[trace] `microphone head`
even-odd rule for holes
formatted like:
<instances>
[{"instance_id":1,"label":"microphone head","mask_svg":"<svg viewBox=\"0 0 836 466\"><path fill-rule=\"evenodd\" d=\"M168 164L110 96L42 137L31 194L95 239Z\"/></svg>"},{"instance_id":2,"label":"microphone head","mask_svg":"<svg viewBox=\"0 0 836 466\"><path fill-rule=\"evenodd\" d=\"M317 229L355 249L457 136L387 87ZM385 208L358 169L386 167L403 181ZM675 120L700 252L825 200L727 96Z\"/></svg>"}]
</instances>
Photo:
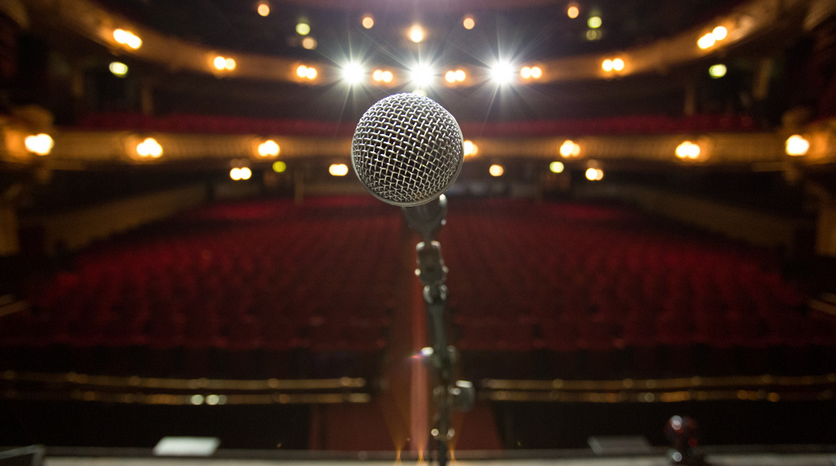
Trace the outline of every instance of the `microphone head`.
<instances>
[{"instance_id":1,"label":"microphone head","mask_svg":"<svg viewBox=\"0 0 836 466\"><path fill-rule=\"evenodd\" d=\"M353 137L351 153L353 168L359 179L369 192L384 202L399 206L414 206L424 204L437 198L454 182L462 168L464 155L461 129L453 116L439 104L429 98L409 93L403 93L390 96L380 100L367 110L358 123Z\"/></svg>"}]
</instances>

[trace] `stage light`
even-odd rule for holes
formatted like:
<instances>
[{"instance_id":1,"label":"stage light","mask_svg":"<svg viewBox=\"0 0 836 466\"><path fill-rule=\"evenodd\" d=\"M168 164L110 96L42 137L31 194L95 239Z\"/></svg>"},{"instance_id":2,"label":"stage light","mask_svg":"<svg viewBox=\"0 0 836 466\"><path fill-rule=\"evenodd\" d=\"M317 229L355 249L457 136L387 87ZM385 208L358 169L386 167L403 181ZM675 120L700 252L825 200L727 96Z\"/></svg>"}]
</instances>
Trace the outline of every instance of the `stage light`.
<instances>
[{"instance_id":1,"label":"stage light","mask_svg":"<svg viewBox=\"0 0 836 466\"><path fill-rule=\"evenodd\" d=\"M310 33L311 29L310 25L306 23L302 22L301 22L296 25L295 31L296 29L297 34L304 36Z\"/></svg>"},{"instance_id":2,"label":"stage light","mask_svg":"<svg viewBox=\"0 0 836 466\"><path fill-rule=\"evenodd\" d=\"M602 19L597 16L593 16L588 19L587 24L590 29L595 29L600 28L602 24Z\"/></svg>"},{"instance_id":3,"label":"stage light","mask_svg":"<svg viewBox=\"0 0 836 466\"><path fill-rule=\"evenodd\" d=\"M550 163L549 168L552 173L561 173L563 172L565 167L563 163L559 161L555 161Z\"/></svg>"},{"instance_id":4,"label":"stage light","mask_svg":"<svg viewBox=\"0 0 836 466\"><path fill-rule=\"evenodd\" d=\"M532 66L531 69L530 74L531 72L531 78L535 79L539 79L541 78L543 74L542 69L538 66Z\"/></svg>"},{"instance_id":5,"label":"stage light","mask_svg":"<svg viewBox=\"0 0 836 466\"><path fill-rule=\"evenodd\" d=\"M226 67L226 62L223 56L218 56L214 59L213 63L216 70L224 70Z\"/></svg>"},{"instance_id":6,"label":"stage light","mask_svg":"<svg viewBox=\"0 0 836 466\"><path fill-rule=\"evenodd\" d=\"M341 177L347 175L349 171L347 164L333 164L329 166L329 173L333 176L337 177Z\"/></svg>"},{"instance_id":7,"label":"stage light","mask_svg":"<svg viewBox=\"0 0 836 466\"><path fill-rule=\"evenodd\" d=\"M236 181L241 180L240 168L231 168L229 175L231 179Z\"/></svg>"},{"instance_id":8,"label":"stage light","mask_svg":"<svg viewBox=\"0 0 836 466\"><path fill-rule=\"evenodd\" d=\"M47 134L41 133L36 135L29 135L24 139L24 143L26 150L40 156L45 156L49 154L54 146L54 140Z\"/></svg>"},{"instance_id":9,"label":"stage light","mask_svg":"<svg viewBox=\"0 0 836 466\"><path fill-rule=\"evenodd\" d=\"M451 71L453 70L449 71L445 74L445 80L449 83L453 83L456 81L455 76L455 71Z\"/></svg>"},{"instance_id":10,"label":"stage light","mask_svg":"<svg viewBox=\"0 0 836 466\"><path fill-rule=\"evenodd\" d=\"M475 25L475 20L472 16L468 16L464 18L463 23L463 27L468 30L474 29Z\"/></svg>"},{"instance_id":11,"label":"stage light","mask_svg":"<svg viewBox=\"0 0 836 466\"><path fill-rule=\"evenodd\" d=\"M112 74L118 77L123 77L127 75L128 71L128 66L121 62L110 62L109 69Z\"/></svg>"},{"instance_id":12,"label":"stage light","mask_svg":"<svg viewBox=\"0 0 836 466\"><path fill-rule=\"evenodd\" d=\"M225 62L226 70L231 71L235 69L237 65L235 60L232 58L226 58Z\"/></svg>"},{"instance_id":13,"label":"stage light","mask_svg":"<svg viewBox=\"0 0 836 466\"><path fill-rule=\"evenodd\" d=\"M246 167L242 167L239 172L241 180L247 180L251 178L252 174L252 172L250 168Z\"/></svg>"},{"instance_id":14,"label":"stage light","mask_svg":"<svg viewBox=\"0 0 836 466\"><path fill-rule=\"evenodd\" d=\"M278 144L273 140L266 140L258 146L257 153L262 157L273 157L277 156L280 152L280 148Z\"/></svg>"},{"instance_id":15,"label":"stage light","mask_svg":"<svg viewBox=\"0 0 836 466\"><path fill-rule=\"evenodd\" d=\"M786 140L785 147L786 153L791 156L802 156L806 155L809 150L810 144L808 140L800 135L796 134L791 136Z\"/></svg>"},{"instance_id":16,"label":"stage light","mask_svg":"<svg viewBox=\"0 0 836 466\"><path fill-rule=\"evenodd\" d=\"M699 48L704 50L710 48L715 44L716 40L712 33L708 33L703 36L699 39L697 43Z\"/></svg>"},{"instance_id":17,"label":"stage light","mask_svg":"<svg viewBox=\"0 0 836 466\"><path fill-rule=\"evenodd\" d=\"M424 32L423 28L419 25L415 25L410 29L409 36L410 40L416 43L421 42L424 38Z\"/></svg>"},{"instance_id":18,"label":"stage light","mask_svg":"<svg viewBox=\"0 0 836 466\"><path fill-rule=\"evenodd\" d=\"M503 175L504 173L504 168L500 165L496 164L489 166L489 172L491 176L495 177L499 177Z\"/></svg>"},{"instance_id":19,"label":"stage light","mask_svg":"<svg viewBox=\"0 0 836 466\"><path fill-rule=\"evenodd\" d=\"M427 96L427 92L423 89L422 88L418 88L414 90L413 89L413 94L425 97Z\"/></svg>"},{"instance_id":20,"label":"stage light","mask_svg":"<svg viewBox=\"0 0 836 466\"><path fill-rule=\"evenodd\" d=\"M727 67L722 64L715 64L709 68L709 74L711 77L716 79L725 76L727 72Z\"/></svg>"},{"instance_id":21,"label":"stage light","mask_svg":"<svg viewBox=\"0 0 836 466\"><path fill-rule=\"evenodd\" d=\"M726 38L728 33L728 29L722 26L718 26L714 28L712 32L712 36L714 37L715 41L720 41Z\"/></svg>"},{"instance_id":22,"label":"stage light","mask_svg":"<svg viewBox=\"0 0 836 466\"><path fill-rule=\"evenodd\" d=\"M474 156L478 153L478 146L473 143L473 142L469 140L465 140L463 143L463 152L465 157Z\"/></svg>"},{"instance_id":23,"label":"stage light","mask_svg":"<svg viewBox=\"0 0 836 466\"><path fill-rule=\"evenodd\" d=\"M605 59L602 64L602 69L606 72L611 72L613 69L613 63L612 59Z\"/></svg>"},{"instance_id":24,"label":"stage light","mask_svg":"<svg viewBox=\"0 0 836 466\"><path fill-rule=\"evenodd\" d=\"M348 83L352 85L361 83L363 80L365 75L365 71L361 65L356 63L348 63L342 70L343 79Z\"/></svg>"},{"instance_id":25,"label":"stage light","mask_svg":"<svg viewBox=\"0 0 836 466\"><path fill-rule=\"evenodd\" d=\"M411 82L421 88L431 85L434 77L434 72L432 68L428 65L418 63L411 71Z\"/></svg>"},{"instance_id":26,"label":"stage light","mask_svg":"<svg viewBox=\"0 0 836 466\"><path fill-rule=\"evenodd\" d=\"M574 4L570 4L570 5L567 9L567 16L572 19L578 18L580 11L578 6Z\"/></svg>"},{"instance_id":27,"label":"stage light","mask_svg":"<svg viewBox=\"0 0 836 466\"><path fill-rule=\"evenodd\" d=\"M464 70L459 69L454 72L455 81L459 82L463 82L466 78L466 74Z\"/></svg>"},{"instance_id":28,"label":"stage light","mask_svg":"<svg viewBox=\"0 0 836 466\"><path fill-rule=\"evenodd\" d=\"M374 25L374 20L372 16L371 15L367 15L363 17L361 22L362 26L366 29L371 29Z\"/></svg>"},{"instance_id":29,"label":"stage light","mask_svg":"<svg viewBox=\"0 0 836 466\"><path fill-rule=\"evenodd\" d=\"M307 66L303 65L299 65L301 66L298 66L296 72L297 76L301 78L305 78L307 75Z\"/></svg>"},{"instance_id":30,"label":"stage light","mask_svg":"<svg viewBox=\"0 0 836 466\"><path fill-rule=\"evenodd\" d=\"M591 29L586 32L586 36L587 40L592 41L597 40L601 38L601 31Z\"/></svg>"},{"instance_id":31,"label":"stage light","mask_svg":"<svg viewBox=\"0 0 836 466\"><path fill-rule=\"evenodd\" d=\"M510 83L513 80L514 72L512 65L510 63L501 61L496 63L491 67L490 72L491 78L499 84L501 85Z\"/></svg>"},{"instance_id":32,"label":"stage light","mask_svg":"<svg viewBox=\"0 0 836 466\"><path fill-rule=\"evenodd\" d=\"M273 163L272 168L274 172L278 173L282 173L286 171L287 167L286 163L283 161L277 161Z\"/></svg>"},{"instance_id":33,"label":"stage light","mask_svg":"<svg viewBox=\"0 0 836 466\"><path fill-rule=\"evenodd\" d=\"M586 170L585 175L588 180L593 181L600 181L603 177L603 171L600 169L591 167Z\"/></svg>"},{"instance_id":34,"label":"stage light","mask_svg":"<svg viewBox=\"0 0 836 466\"><path fill-rule=\"evenodd\" d=\"M196 405L198 405L203 404L204 400L203 396L199 394L195 394L190 398L191 404Z\"/></svg>"},{"instance_id":35,"label":"stage light","mask_svg":"<svg viewBox=\"0 0 836 466\"><path fill-rule=\"evenodd\" d=\"M676 156L681 159L688 159L695 160L699 157L701 150L699 146L695 144L690 141L685 141L678 145L675 151Z\"/></svg>"},{"instance_id":36,"label":"stage light","mask_svg":"<svg viewBox=\"0 0 836 466\"><path fill-rule=\"evenodd\" d=\"M113 36L115 41L120 44L128 46L130 48L135 50L141 47L142 41L140 38L130 31L125 30L121 29L115 29L113 32Z\"/></svg>"},{"instance_id":37,"label":"stage light","mask_svg":"<svg viewBox=\"0 0 836 466\"><path fill-rule=\"evenodd\" d=\"M617 71L621 71L624 69L624 65L625 65L623 60L619 58L616 58L612 60L612 66L613 70Z\"/></svg>"},{"instance_id":38,"label":"stage light","mask_svg":"<svg viewBox=\"0 0 836 466\"><path fill-rule=\"evenodd\" d=\"M527 67L523 67L520 71L520 74L523 79L530 79L532 76L530 67L526 66Z\"/></svg>"},{"instance_id":39,"label":"stage light","mask_svg":"<svg viewBox=\"0 0 836 466\"><path fill-rule=\"evenodd\" d=\"M580 154L580 146L571 140L564 141L559 150L560 154L565 158L576 157Z\"/></svg>"},{"instance_id":40,"label":"stage light","mask_svg":"<svg viewBox=\"0 0 836 466\"><path fill-rule=\"evenodd\" d=\"M310 80L312 80L316 78L318 74L317 70L316 69L312 67L308 67L306 73L306 78Z\"/></svg>"},{"instance_id":41,"label":"stage light","mask_svg":"<svg viewBox=\"0 0 836 466\"><path fill-rule=\"evenodd\" d=\"M144 157L157 158L161 157L163 150L160 144L153 138L147 138L137 145L136 149L137 153L140 157Z\"/></svg>"},{"instance_id":42,"label":"stage light","mask_svg":"<svg viewBox=\"0 0 836 466\"><path fill-rule=\"evenodd\" d=\"M205 400L206 404L211 405L213 406L218 404L220 399L221 398L217 395L213 394L207 396Z\"/></svg>"},{"instance_id":43,"label":"stage light","mask_svg":"<svg viewBox=\"0 0 836 466\"><path fill-rule=\"evenodd\" d=\"M387 70L382 73L382 78L383 82L389 83L392 82L393 78L393 74L392 72Z\"/></svg>"},{"instance_id":44,"label":"stage light","mask_svg":"<svg viewBox=\"0 0 836 466\"><path fill-rule=\"evenodd\" d=\"M316 40L312 37L307 37L302 40L302 47L308 50L312 50L316 48L318 44Z\"/></svg>"},{"instance_id":45,"label":"stage light","mask_svg":"<svg viewBox=\"0 0 836 466\"><path fill-rule=\"evenodd\" d=\"M263 17L267 17L270 13L270 8L268 4L263 2L258 5L257 10L258 14Z\"/></svg>"}]
</instances>

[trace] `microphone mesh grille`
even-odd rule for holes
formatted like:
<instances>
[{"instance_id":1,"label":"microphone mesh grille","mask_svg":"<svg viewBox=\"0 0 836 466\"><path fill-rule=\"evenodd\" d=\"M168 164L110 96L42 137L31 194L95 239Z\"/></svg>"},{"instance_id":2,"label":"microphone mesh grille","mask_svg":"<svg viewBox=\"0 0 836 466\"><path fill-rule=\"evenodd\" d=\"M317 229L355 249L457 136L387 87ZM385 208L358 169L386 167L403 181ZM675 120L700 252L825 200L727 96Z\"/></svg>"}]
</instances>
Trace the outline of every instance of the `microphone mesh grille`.
<instances>
[{"instance_id":1,"label":"microphone mesh grille","mask_svg":"<svg viewBox=\"0 0 836 466\"><path fill-rule=\"evenodd\" d=\"M406 93L389 96L379 101L367 110L358 123L352 142L352 162L355 172L360 180L372 194L387 203L402 206L411 206L423 204L436 198L454 182L460 171L463 163L463 151L461 131L454 117L440 105L427 97Z\"/></svg>"}]
</instances>

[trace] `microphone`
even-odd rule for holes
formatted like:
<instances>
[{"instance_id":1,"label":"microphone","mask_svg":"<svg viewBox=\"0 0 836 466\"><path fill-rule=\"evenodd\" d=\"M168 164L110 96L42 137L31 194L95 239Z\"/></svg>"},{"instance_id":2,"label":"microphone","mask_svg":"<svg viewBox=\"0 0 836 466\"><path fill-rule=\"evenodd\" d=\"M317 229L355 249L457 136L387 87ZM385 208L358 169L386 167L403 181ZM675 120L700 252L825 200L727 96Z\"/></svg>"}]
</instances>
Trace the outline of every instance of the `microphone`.
<instances>
[{"instance_id":1,"label":"microphone","mask_svg":"<svg viewBox=\"0 0 836 466\"><path fill-rule=\"evenodd\" d=\"M461 170L464 156L462 132L454 117L439 104L429 98L410 93L402 93L383 98L368 109L358 122L352 141L351 155L353 168L360 181L371 194L384 202L401 207L411 207L424 205L436 199L455 181Z\"/></svg>"}]
</instances>

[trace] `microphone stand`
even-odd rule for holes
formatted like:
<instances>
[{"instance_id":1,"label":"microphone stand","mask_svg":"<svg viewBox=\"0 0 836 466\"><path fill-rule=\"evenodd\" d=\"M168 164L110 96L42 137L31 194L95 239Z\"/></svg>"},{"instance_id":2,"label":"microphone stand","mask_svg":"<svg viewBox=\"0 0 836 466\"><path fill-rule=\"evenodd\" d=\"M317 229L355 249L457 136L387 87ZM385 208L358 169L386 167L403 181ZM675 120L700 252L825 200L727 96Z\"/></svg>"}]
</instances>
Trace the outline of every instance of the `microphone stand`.
<instances>
[{"instance_id":1,"label":"microphone stand","mask_svg":"<svg viewBox=\"0 0 836 466\"><path fill-rule=\"evenodd\" d=\"M433 392L433 396L438 406L438 413L435 426L430 433L438 443L438 466L446 466L448 458L447 442L452 439L455 432L451 427L451 414L453 409L468 410L472 407L474 396L473 384L465 381L455 381L453 368L456 355L455 348L448 345L445 316L447 293L445 282L448 270L443 261L440 243L434 239L446 221L447 198L442 194L439 198L420 206L401 208L408 224L421 235L423 241L416 245L418 268L415 272L424 286L423 293L428 315L429 334L432 351L429 355L426 349L422 351L436 371L438 382Z\"/></svg>"}]
</instances>

